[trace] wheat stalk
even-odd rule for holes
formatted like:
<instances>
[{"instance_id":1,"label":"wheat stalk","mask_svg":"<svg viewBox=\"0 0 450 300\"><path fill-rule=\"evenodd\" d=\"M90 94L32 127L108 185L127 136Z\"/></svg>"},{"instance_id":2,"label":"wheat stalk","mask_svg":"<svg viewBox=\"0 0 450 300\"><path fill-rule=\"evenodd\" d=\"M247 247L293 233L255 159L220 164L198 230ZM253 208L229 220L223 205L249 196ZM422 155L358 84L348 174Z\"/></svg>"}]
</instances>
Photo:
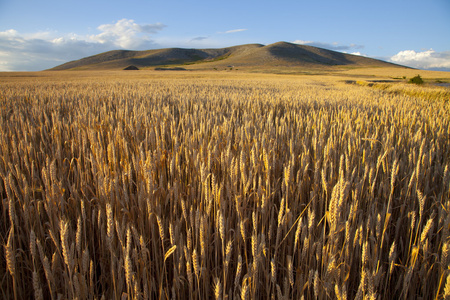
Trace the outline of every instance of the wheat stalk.
<instances>
[{"instance_id":1,"label":"wheat stalk","mask_svg":"<svg viewBox=\"0 0 450 300\"><path fill-rule=\"evenodd\" d=\"M448 274L447 276L446 283L445 285L443 298L446 300L450 299L450 277Z\"/></svg>"},{"instance_id":2,"label":"wheat stalk","mask_svg":"<svg viewBox=\"0 0 450 300\"><path fill-rule=\"evenodd\" d=\"M44 299L42 290L40 287L40 285L38 275L36 271L34 271L33 274L33 287L34 291L35 299L40 300Z\"/></svg>"},{"instance_id":3,"label":"wheat stalk","mask_svg":"<svg viewBox=\"0 0 450 300\"><path fill-rule=\"evenodd\" d=\"M12 277L13 281L14 297L14 299L17 299L16 288L16 268L15 253L13 243L14 233L14 229L15 228L11 227L8 237L7 243L5 247L5 255L6 259L7 269Z\"/></svg>"}]
</instances>

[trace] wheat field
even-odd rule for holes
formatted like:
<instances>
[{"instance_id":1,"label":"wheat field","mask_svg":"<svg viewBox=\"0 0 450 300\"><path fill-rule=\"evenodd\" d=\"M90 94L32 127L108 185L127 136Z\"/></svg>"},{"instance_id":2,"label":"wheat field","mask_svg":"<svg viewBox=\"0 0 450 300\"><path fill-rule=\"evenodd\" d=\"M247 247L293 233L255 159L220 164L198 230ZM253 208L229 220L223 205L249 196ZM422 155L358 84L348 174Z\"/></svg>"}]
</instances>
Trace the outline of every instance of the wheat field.
<instances>
[{"instance_id":1,"label":"wheat field","mask_svg":"<svg viewBox=\"0 0 450 300\"><path fill-rule=\"evenodd\" d=\"M417 87L404 84L373 87L311 76L239 75L190 73L131 75L118 72L107 75L67 75L56 73L31 77L13 77L0 81L0 188L1 202L0 228L2 248L0 296L5 299L399 299L448 299L450 295L450 188L450 100L448 89L435 87Z\"/></svg>"}]
</instances>

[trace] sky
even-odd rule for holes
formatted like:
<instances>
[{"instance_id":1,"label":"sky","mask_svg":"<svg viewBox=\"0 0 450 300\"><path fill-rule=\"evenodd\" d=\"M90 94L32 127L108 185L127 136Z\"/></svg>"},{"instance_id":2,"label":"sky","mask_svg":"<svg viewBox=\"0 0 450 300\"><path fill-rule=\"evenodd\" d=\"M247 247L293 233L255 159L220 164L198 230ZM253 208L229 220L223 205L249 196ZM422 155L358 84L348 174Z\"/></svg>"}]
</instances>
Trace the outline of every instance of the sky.
<instances>
[{"instance_id":1,"label":"sky","mask_svg":"<svg viewBox=\"0 0 450 300\"><path fill-rule=\"evenodd\" d=\"M144 50L173 47L192 48L218 48L252 43L269 44L281 41L310 45L353 54L367 56L421 69L443 70L450 71L450 0L380 0L376 1L332 0L279 0L275 1L231 0L223 1L207 0L129 0L125 1L107 0L0 0L0 71L37 71L47 69L66 62L107 51L120 49Z\"/></svg>"}]
</instances>

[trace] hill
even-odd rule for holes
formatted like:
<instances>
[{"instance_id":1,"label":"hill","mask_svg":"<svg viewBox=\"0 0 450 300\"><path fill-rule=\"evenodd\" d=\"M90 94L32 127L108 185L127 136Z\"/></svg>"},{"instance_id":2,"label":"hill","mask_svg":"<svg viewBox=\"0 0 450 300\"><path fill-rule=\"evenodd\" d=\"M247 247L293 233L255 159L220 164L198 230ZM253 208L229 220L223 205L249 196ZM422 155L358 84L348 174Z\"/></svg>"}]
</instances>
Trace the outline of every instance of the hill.
<instances>
[{"instance_id":1,"label":"hill","mask_svg":"<svg viewBox=\"0 0 450 300\"><path fill-rule=\"evenodd\" d=\"M285 42L279 42L270 45L250 44L214 49L197 49L171 48L141 51L119 50L110 51L63 64L53 68L50 70L119 70L131 66L135 66L140 69L147 69L157 67L182 65L190 69L237 68L249 70L299 69L331 69L337 66L370 67L390 67L401 66L383 61L366 57L348 54L311 46L294 44Z\"/></svg>"}]
</instances>

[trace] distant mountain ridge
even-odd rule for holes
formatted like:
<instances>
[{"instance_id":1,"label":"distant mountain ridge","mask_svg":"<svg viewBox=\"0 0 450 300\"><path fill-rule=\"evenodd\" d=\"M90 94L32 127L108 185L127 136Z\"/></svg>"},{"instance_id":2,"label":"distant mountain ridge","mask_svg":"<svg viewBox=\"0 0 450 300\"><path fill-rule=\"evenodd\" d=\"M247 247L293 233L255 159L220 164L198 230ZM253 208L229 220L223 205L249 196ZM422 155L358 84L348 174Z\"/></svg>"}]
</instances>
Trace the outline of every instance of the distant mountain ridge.
<instances>
[{"instance_id":1,"label":"distant mountain ridge","mask_svg":"<svg viewBox=\"0 0 450 300\"><path fill-rule=\"evenodd\" d=\"M375 67L386 67L401 66L387 62L367 57L349 54L311 46L282 42L268 45L256 44L248 44L224 48L206 49L168 48L142 51L120 50L115 50L102 53L77 60L68 62L50 69L51 70L119 70L130 66L134 66L140 69L146 69L164 66L185 66L189 69L206 69L232 67L253 70L260 70L278 68L300 68L315 69L332 68L336 66Z\"/></svg>"}]
</instances>

